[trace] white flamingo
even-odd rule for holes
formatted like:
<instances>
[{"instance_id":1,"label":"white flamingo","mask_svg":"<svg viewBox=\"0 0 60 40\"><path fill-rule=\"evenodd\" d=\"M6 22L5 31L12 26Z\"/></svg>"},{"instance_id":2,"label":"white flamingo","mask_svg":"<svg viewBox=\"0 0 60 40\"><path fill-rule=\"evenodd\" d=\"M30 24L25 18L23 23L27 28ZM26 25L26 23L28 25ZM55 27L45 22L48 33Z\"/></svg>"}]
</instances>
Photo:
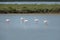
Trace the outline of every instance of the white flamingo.
<instances>
[{"instance_id":1,"label":"white flamingo","mask_svg":"<svg viewBox=\"0 0 60 40\"><path fill-rule=\"evenodd\" d=\"M19 19L23 20L25 18L22 17Z\"/></svg>"},{"instance_id":2,"label":"white flamingo","mask_svg":"<svg viewBox=\"0 0 60 40\"><path fill-rule=\"evenodd\" d=\"M25 18L24 22L28 22L27 18L26 20Z\"/></svg>"},{"instance_id":3,"label":"white flamingo","mask_svg":"<svg viewBox=\"0 0 60 40\"><path fill-rule=\"evenodd\" d=\"M35 22L38 22L40 20L38 19L34 19Z\"/></svg>"},{"instance_id":4,"label":"white flamingo","mask_svg":"<svg viewBox=\"0 0 60 40\"><path fill-rule=\"evenodd\" d=\"M35 18L34 20L35 24L36 22L35 29L38 29L38 25L39 19Z\"/></svg>"},{"instance_id":5,"label":"white flamingo","mask_svg":"<svg viewBox=\"0 0 60 40\"><path fill-rule=\"evenodd\" d=\"M26 22L28 22L28 20L22 17L20 19L22 24L23 22L24 26L24 30L25 29L27 28L25 26Z\"/></svg>"},{"instance_id":6,"label":"white flamingo","mask_svg":"<svg viewBox=\"0 0 60 40\"><path fill-rule=\"evenodd\" d=\"M22 16L20 19L21 24L22 23L24 22L24 18Z\"/></svg>"},{"instance_id":7,"label":"white flamingo","mask_svg":"<svg viewBox=\"0 0 60 40\"><path fill-rule=\"evenodd\" d=\"M24 23L28 21L28 20L23 18L22 16L21 18L20 18L23 23L24 21Z\"/></svg>"},{"instance_id":8,"label":"white flamingo","mask_svg":"<svg viewBox=\"0 0 60 40\"><path fill-rule=\"evenodd\" d=\"M45 25L45 29L47 29L48 24L48 20L46 19L43 20L43 21Z\"/></svg>"},{"instance_id":9,"label":"white flamingo","mask_svg":"<svg viewBox=\"0 0 60 40\"><path fill-rule=\"evenodd\" d=\"M34 16L34 21L37 22L39 21L39 19L35 17Z\"/></svg>"},{"instance_id":10,"label":"white flamingo","mask_svg":"<svg viewBox=\"0 0 60 40\"><path fill-rule=\"evenodd\" d=\"M48 20L46 19L45 18L43 22L46 24L48 23Z\"/></svg>"},{"instance_id":11,"label":"white flamingo","mask_svg":"<svg viewBox=\"0 0 60 40\"><path fill-rule=\"evenodd\" d=\"M25 25L24 25L24 29L28 28L25 26L27 21L28 23L28 20L26 19L24 19L24 23Z\"/></svg>"},{"instance_id":12,"label":"white flamingo","mask_svg":"<svg viewBox=\"0 0 60 40\"><path fill-rule=\"evenodd\" d=\"M10 19L7 19L4 21L9 22L10 22Z\"/></svg>"}]
</instances>

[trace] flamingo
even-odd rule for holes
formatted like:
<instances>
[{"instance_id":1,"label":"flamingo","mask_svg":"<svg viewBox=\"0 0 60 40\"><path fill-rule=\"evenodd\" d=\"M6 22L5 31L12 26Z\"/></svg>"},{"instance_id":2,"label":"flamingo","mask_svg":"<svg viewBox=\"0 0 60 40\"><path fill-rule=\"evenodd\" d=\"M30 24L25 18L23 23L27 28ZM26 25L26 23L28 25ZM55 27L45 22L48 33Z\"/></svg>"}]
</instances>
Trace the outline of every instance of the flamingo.
<instances>
[{"instance_id":1,"label":"flamingo","mask_svg":"<svg viewBox=\"0 0 60 40\"><path fill-rule=\"evenodd\" d=\"M38 19L34 19L35 22L38 22L40 20Z\"/></svg>"},{"instance_id":2,"label":"flamingo","mask_svg":"<svg viewBox=\"0 0 60 40\"><path fill-rule=\"evenodd\" d=\"M46 19L45 18L43 22L46 24L48 23L48 20Z\"/></svg>"},{"instance_id":3,"label":"flamingo","mask_svg":"<svg viewBox=\"0 0 60 40\"><path fill-rule=\"evenodd\" d=\"M24 18L22 17L20 19L22 24L24 22Z\"/></svg>"},{"instance_id":4,"label":"flamingo","mask_svg":"<svg viewBox=\"0 0 60 40\"><path fill-rule=\"evenodd\" d=\"M10 19L6 19L6 22L10 22Z\"/></svg>"},{"instance_id":5,"label":"flamingo","mask_svg":"<svg viewBox=\"0 0 60 40\"><path fill-rule=\"evenodd\" d=\"M47 28L48 24L48 20L46 19L43 20L43 21L45 25L45 30Z\"/></svg>"},{"instance_id":6,"label":"flamingo","mask_svg":"<svg viewBox=\"0 0 60 40\"><path fill-rule=\"evenodd\" d=\"M24 22L28 22L27 18L26 20L25 18Z\"/></svg>"},{"instance_id":7,"label":"flamingo","mask_svg":"<svg viewBox=\"0 0 60 40\"><path fill-rule=\"evenodd\" d=\"M38 25L39 19L35 18L34 21L36 24L35 30L36 29L38 29Z\"/></svg>"},{"instance_id":8,"label":"flamingo","mask_svg":"<svg viewBox=\"0 0 60 40\"><path fill-rule=\"evenodd\" d=\"M22 17L19 19L23 20L25 18Z\"/></svg>"},{"instance_id":9,"label":"flamingo","mask_svg":"<svg viewBox=\"0 0 60 40\"><path fill-rule=\"evenodd\" d=\"M27 22L28 20L23 18L22 16L21 18L20 18L22 22Z\"/></svg>"},{"instance_id":10,"label":"flamingo","mask_svg":"<svg viewBox=\"0 0 60 40\"><path fill-rule=\"evenodd\" d=\"M29 20L25 19L24 18L23 23L26 24L26 22L29 22L27 21ZM24 24L24 29L26 29L26 28Z\"/></svg>"},{"instance_id":11,"label":"flamingo","mask_svg":"<svg viewBox=\"0 0 60 40\"><path fill-rule=\"evenodd\" d=\"M27 28L25 26L26 22L28 22L28 20L22 17L19 19L21 20L21 24L25 25L24 26L24 30L25 29Z\"/></svg>"},{"instance_id":12,"label":"flamingo","mask_svg":"<svg viewBox=\"0 0 60 40\"><path fill-rule=\"evenodd\" d=\"M10 24L8 23L10 23L10 19L6 19L6 21L5 19L6 23Z\"/></svg>"},{"instance_id":13,"label":"flamingo","mask_svg":"<svg viewBox=\"0 0 60 40\"><path fill-rule=\"evenodd\" d=\"M39 19L35 17L34 16L34 21L37 22L39 21Z\"/></svg>"}]
</instances>

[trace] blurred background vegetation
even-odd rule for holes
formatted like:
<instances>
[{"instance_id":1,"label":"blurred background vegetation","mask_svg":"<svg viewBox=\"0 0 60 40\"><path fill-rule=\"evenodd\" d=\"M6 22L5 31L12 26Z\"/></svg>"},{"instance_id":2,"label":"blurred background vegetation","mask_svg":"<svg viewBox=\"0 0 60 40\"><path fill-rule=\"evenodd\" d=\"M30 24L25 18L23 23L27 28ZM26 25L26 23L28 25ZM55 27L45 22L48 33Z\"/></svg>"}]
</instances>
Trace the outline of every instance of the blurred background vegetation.
<instances>
[{"instance_id":1,"label":"blurred background vegetation","mask_svg":"<svg viewBox=\"0 0 60 40\"><path fill-rule=\"evenodd\" d=\"M0 4L0 13L60 13L60 4Z\"/></svg>"}]
</instances>

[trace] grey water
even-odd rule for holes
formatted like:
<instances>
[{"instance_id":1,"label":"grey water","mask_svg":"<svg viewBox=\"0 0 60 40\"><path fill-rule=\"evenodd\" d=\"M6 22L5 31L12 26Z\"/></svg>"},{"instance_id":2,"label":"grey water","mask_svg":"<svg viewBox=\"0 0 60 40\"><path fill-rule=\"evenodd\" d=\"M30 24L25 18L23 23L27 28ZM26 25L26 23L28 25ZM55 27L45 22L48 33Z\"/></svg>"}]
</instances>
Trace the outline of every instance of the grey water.
<instances>
[{"instance_id":1,"label":"grey water","mask_svg":"<svg viewBox=\"0 0 60 40\"><path fill-rule=\"evenodd\" d=\"M0 2L0 4L60 4L60 2Z\"/></svg>"},{"instance_id":2,"label":"grey water","mask_svg":"<svg viewBox=\"0 0 60 40\"><path fill-rule=\"evenodd\" d=\"M0 14L0 40L60 40L60 15L41 15L43 14L38 15L37 13L37 15L29 14L31 15L27 14L23 15L25 14ZM23 21L22 24L20 18L22 17L28 20L29 21L24 23ZM45 17L48 21L48 25L46 26L43 21L44 19ZM39 22L37 23L34 22L35 17L36 18L39 19ZM10 19L10 22L7 22L4 20L9 19ZM25 28L24 29L24 27L25 27Z\"/></svg>"}]
</instances>

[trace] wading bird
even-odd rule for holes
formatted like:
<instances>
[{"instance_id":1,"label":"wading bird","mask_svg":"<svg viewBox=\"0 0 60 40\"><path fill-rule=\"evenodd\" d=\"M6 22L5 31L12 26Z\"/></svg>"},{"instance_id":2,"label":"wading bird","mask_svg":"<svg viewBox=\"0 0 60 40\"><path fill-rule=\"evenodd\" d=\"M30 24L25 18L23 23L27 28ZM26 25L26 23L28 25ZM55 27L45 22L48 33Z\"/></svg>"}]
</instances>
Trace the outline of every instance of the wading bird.
<instances>
[{"instance_id":1,"label":"wading bird","mask_svg":"<svg viewBox=\"0 0 60 40\"><path fill-rule=\"evenodd\" d=\"M46 19L45 19L42 21L46 24L48 24L48 20Z\"/></svg>"},{"instance_id":2,"label":"wading bird","mask_svg":"<svg viewBox=\"0 0 60 40\"><path fill-rule=\"evenodd\" d=\"M24 21L24 23L28 21L28 20L23 18L22 16L21 18L20 18L23 23Z\"/></svg>"},{"instance_id":3,"label":"wading bird","mask_svg":"<svg viewBox=\"0 0 60 40\"><path fill-rule=\"evenodd\" d=\"M39 18L38 20L35 16L34 22L37 23L39 22Z\"/></svg>"},{"instance_id":4,"label":"wading bird","mask_svg":"<svg viewBox=\"0 0 60 40\"><path fill-rule=\"evenodd\" d=\"M48 25L48 20L45 18L43 21L45 25L45 29L47 29Z\"/></svg>"},{"instance_id":5,"label":"wading bird","mask_svg":"<svg viewBox=\"0 0 60 40\"><path fill-rule=\"evenodd\" d=\"M28 20L22 17L20 19L22 25L23 23L24 29L26 29L25 24L26 26L26 22L28 22Z\"/></svg>"},{"instance_id":6,"label":"wading bird","mask_svg":"<svg viewBox=\"0 0 60 40\"><path fill-rule=\"evenodd\" d=\"M39 19L35 18L37 19L34 19L35 22L39 22Z\"/></svg>"},{"instance_id":7,"label":"wading bird","mask_svg":"<svg viewBox=\"0 0 60 40\"><path fill-rule=\"evenodd\" d=\"M24 18L22 16L20 19L21 24L22 23L24 22Z\"/></svg>"},{"instance_id":8,"label":"wading bird","mask_svg":"<svg viewBox=\"0 0 60 40\"><path fill-rule=\"evenodd\" d=\"M26 20L25 18L24 22L28 22L27 18Z\"/></svg>"},{"instance_id":9,"label":"wading bird","mask_svg":"<svg viewBox=\"0 0 60 40\"><path fill-rule=\"evenodd\" d=\"M24 18L22 17L19 19L24 20Z\"/></svg>"},{"instance_id":10,"label":"wading bird","mask_svg":"<svg viewBox=\"0 0 60 40\"><path fill-rule=\"evenodd\" d=\"M10 22L10 19L7 19L4 21L9 22Z\"/></svg>"},{"instance_id":11,"label":"wading bird","mask_svg":"<svg viewBox=\"0 0 60 40\"><path fill-rule=\"evenodd\" d=\"M34 20L36 28L35 26L35 29L38 29L38 25L39 19L35 18Z\"/></svg>"},{"instance_id":12,"label":"wading bird","mask_svg":"<svg viewBox=\"0 0 60 40\"><path fill-rule=\"evenodd\" d=\"M28 22L28 20L26 19L24 19L24 29L28 28L26 26L26 22Z\"/></svg>"}]
</instances>

